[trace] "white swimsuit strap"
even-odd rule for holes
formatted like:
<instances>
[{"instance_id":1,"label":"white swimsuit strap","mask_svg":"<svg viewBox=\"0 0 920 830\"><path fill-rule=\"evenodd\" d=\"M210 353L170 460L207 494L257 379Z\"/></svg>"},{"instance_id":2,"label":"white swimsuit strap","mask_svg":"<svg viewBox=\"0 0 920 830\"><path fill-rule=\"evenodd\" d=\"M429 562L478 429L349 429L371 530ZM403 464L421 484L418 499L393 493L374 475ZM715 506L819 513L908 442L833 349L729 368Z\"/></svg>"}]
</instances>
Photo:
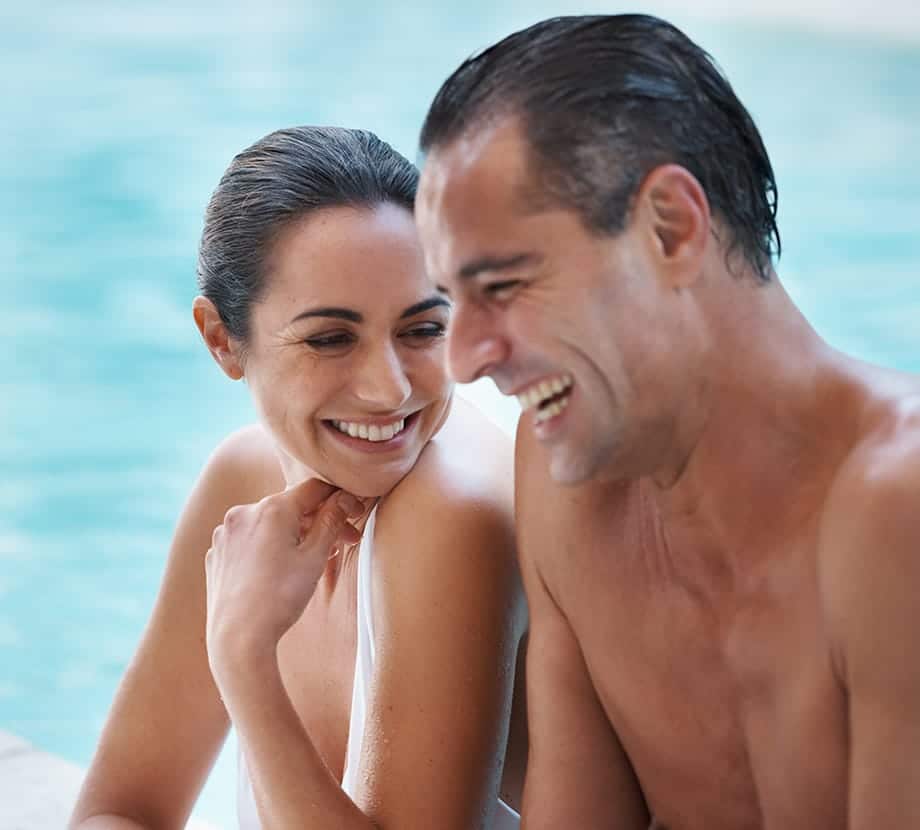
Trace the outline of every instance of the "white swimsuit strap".
<instances>
[{"instance_id":1,"label":"white swimsuit strap","mask_svg":"<svg viewBox=\"0 0 920 830\"><path fill-rule=\"evenodd\" d=\"M357 641L355 667L345 769L342 782L343 790L352 797L356 794L366 718L372 683L375 654L372 596L373 541L377 506L372 509L365 525L358 551L357 598Z\"/></svg>"}]
</instances>

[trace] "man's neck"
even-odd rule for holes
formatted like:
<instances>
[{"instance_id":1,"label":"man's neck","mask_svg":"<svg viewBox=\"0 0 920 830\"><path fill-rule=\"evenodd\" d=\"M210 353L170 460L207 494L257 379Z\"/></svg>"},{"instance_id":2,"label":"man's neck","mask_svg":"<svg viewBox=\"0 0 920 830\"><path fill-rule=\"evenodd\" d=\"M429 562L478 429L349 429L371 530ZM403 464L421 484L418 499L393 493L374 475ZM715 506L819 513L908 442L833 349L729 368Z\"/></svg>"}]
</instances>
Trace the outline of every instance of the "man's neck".
<instances>
[{"instance_id":1,"label":"man's neck","mask_svg":"<svg viewBox=\"0 0 920 830\"><path fill-rule=\"evenodd\" d=\"M687 407L696 413L670 460L653 475L651 491L664 521L681 541L681 546L705 551L707 556L726 559L716 569L722 573L748 571L751 559L773 549L769 537L811 518L840 447L851 432L844 426L829 428L826 416L830 410L841 416L855 410L852 384L848 383L844 360L821 340L791 301L779 283L766 286L733 285L707 309L713 346L706 360L707 381L702 399Z\"/></svg>"}]
</instances>

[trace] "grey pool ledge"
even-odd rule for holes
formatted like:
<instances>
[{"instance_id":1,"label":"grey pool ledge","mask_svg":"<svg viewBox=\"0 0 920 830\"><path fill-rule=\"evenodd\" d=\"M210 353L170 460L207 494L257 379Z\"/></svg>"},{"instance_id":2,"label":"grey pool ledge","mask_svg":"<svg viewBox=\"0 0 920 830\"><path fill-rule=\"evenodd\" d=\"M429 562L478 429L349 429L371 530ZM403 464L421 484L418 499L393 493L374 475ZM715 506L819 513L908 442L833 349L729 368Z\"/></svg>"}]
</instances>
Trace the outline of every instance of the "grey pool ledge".
<instances>
[{"instance_id":1,"label":"grey pool ledge","mask_svg":"<svg viewBox=\"0 0 920 830\"><path fill-rule=\"evenodd\" d=\"M64 830L83 778L84 770L77 765L39 749L15 735L0 730L0 827L4 830ZM218 830L214 826L193 818L187 825L188 830Z\"/></svg>"}]
</instances>

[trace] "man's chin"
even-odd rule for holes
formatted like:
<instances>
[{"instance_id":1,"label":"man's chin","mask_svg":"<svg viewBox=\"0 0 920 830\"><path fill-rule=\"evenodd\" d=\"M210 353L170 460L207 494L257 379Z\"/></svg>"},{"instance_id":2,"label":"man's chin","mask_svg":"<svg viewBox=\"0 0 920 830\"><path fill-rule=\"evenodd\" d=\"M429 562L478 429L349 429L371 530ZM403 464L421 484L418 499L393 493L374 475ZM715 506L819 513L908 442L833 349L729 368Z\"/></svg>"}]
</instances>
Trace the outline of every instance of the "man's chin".
<instances>
[{"instance_id":1,"label":"man's chin","mask_svg":"<svg viewBox=\"0 0 920 830\"><path fill-rule=\"evenodd\" d=\"M591 480L597 474L596 465L586 463L585 459L574 457L572 453L566 451L562 448L558 448L551 455L549 462L549 470L551 478L555 483L565 486L575 486Z\"/></svg>"}]
</instances>

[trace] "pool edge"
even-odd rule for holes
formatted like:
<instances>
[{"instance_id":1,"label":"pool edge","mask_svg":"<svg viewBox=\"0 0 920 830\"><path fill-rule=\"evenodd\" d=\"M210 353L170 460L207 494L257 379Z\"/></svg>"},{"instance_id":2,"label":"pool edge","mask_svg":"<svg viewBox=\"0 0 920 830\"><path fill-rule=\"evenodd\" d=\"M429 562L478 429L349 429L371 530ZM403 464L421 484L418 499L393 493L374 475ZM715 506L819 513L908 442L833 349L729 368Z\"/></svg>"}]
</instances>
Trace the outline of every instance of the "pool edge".
<instances>
[{"instance_id":1,"label":"pool edge","mask_svg":"<svg viewBox=\"0 0 920 830\"><path fill-rule=\"evenodd\" d=\"M61 830L65 827L84 776L84 770L79 766L38 748L16 735L0 729L0 826L5 830ZM187 830L218 830L213 825L192 817L187 826Z\"/></svg>"}]
</instances>

